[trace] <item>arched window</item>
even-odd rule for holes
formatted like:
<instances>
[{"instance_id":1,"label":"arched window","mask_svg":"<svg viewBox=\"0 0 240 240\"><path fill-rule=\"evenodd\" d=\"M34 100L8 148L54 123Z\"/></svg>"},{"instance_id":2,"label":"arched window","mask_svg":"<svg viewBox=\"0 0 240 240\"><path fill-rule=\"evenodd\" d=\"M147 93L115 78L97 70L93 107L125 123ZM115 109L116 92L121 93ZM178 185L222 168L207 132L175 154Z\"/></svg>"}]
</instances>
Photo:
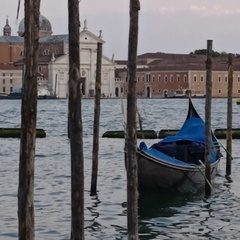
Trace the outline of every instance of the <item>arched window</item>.
<instances>
[{"instance_id":1,"label":"arched window","mask_svg":"<svg viewBox=\"0 0 240 240\"><path fill-rule=\"evenodd\" d=\"M43 52L43 55L49 55L50 53L49 49L45 49Z\"/></svg>"},{"instance_id":2,"label":"arched window","mask_svg":"<svg viewBox=\"0 0 240 240\"><path fill-rule=\"evenodd\" d=\"M24 56L25 54L24 48L22 51L21 49L20 56Z\"/></svg>"}]
</instances>

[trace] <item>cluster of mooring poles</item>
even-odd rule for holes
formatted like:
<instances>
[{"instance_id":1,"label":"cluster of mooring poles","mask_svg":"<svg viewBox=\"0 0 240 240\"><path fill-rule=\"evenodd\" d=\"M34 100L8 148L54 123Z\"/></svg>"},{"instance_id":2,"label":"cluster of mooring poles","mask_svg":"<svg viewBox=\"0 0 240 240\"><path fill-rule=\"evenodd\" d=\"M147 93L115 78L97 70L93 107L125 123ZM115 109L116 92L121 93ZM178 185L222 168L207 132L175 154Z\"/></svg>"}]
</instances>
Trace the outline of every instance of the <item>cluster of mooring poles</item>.
<instances>
[{"instance_id":1,"label":"cluster of mooring poles","mask_svg":"<svg viewBox=\"0 0 240 240\"><path fill-rule=\"evenodd\" d=\"M40 0L25 0L25 31L24 35L25 55L25 69L23 83L22 111L20 157L19 172L18 203L19 237L20 240L31 239L35 239L34 210L34 177L36 126L37 106L37 67L38 63L39 31ZM79 20L79 0L68 0L69 40L69 96L68 119L68 135L70 139L71 165L71 239L84 239L84 176L82 126L80 79L80 65L79 32L80 23ZM127 127L128 133L126 141L126 145L128 169L128 239L138 239L137 184L136 138L136 119L131 117L136 115L136 98L135 85L137 46L138 28L138 12L140 9L140 4L138 0L130 0L130 17L128 67L129 69L129 83L128 106L128 120ZM97 194L97 183L99 132L100 106L101 84L101 73L102 43L98 43L97 56L97 69L95 90L94 125L93 149L92 168L91 196ZM18 11L19 13L20 1L19 0Z\"/></svg>"},{"instance_id":2,"label":"cluster of mooring poles","mask_svg":"<svg viewBox=\"0 0 240 240\"><path fill-rule=\"evenodd\" d=\"M18 202L19 240L31 239L35 239L34 224L34 174L36 127L37 105L37 73L38 53L39 40L38 42L40 0L25 0L25 31L24 36L25 54L25 67L23 85L21 129L22 129L20 151ZM68 126L70 140L71 160L71 240L84 239L84 176L82 126L81 97L80 84L81 86L80 74L79 23L79 0L68 0L69 42L69 103ZM125 147L125 157L127 173L127 216L128 240L134 240L138 239L138 180L137 173L138 169L136 153L137 145L136 116L137 109L136 92L136 80L138 32L138 19L140 7L140 0L130 0L130 17L128 51L128 85L127 108L127 121ZM99 147L99 128L100 112L102 49L102 44L100 41L97 46L97 65L95 91L94 120L92 167L91 195L97 195L97 190L98 155ZM212 87L211 73L212 63L212 40L207 40L206 81L206 101L205 105L206 139L205 157L206 161L206 196L210 196L211 192L210 152L211 144L211 109ZM227 160L226 171L228 177L231 174L232 128L232 89L233 79L232 56L233 55L229 54L228 63L228 107L227 130Z\"/></svg>"}]
</instances>

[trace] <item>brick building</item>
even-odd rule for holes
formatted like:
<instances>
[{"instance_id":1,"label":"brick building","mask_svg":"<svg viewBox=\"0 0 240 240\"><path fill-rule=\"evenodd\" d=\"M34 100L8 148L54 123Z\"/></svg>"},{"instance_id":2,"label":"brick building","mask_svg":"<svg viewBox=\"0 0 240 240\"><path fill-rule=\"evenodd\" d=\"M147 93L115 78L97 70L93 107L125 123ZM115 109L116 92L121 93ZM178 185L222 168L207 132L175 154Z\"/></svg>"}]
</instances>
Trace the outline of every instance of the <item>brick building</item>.
<instances>
[{"instance_id":1,"label":"brick building","mask_svg":"<svg viewBox=\"0 0 240 240\"><path fill-rule=\"evenodd\" d=\"M136 90L139 97L170 97L183 96L189 93L193 96L200 97L205 96L206 89L206 65L205 67L206 56L202 55L186 54L169 54L158 52L156 53L148 53L140 55L137 58ZM212 59L212 96L216 98L221 97L227 97L228 85L228 65L227 56L220 56ZM116 84L116 96L122 97L126 97L127 89L127 61L116 61L117 65L115 80ZM233 86L233 97L240 97L240 56L236 55L233 62L234 75Z\"/></svg>"},{"instance_id":2,"label":"brick building","mask_svg":"<svg viewBox=\"0 0 240 240\"><path fill-rule=\"evenodd\" d=\"M68 98L68 74L69 70L68 59L68 34L53 35L51 23L46 17L40 15L39 20L39 48L38 71L38 90L47 90L52 94L59 98ZM7 18L3 31L3 36L0 36L0 95L7 95L15 89L22 86L22 78L8 79L4 76L11 74L13 75L14 71L20 72L22 77L22 72L24 68L24 38L22 37L24 32L24 19L20 21L18 32L18 36L11 36L11 28ZM85 20L83 29L80 33L80 59L81 75L83 83L81 87L83 97L94 96L96 71L97 45L98 41L103 44L106 42L102 39L102 32L99 30L99 37L89 31L87 27L87 21ZM105 56L102 56L102 94L106 97L114 97L115 72L115 62Z\"/></svg>"}]
</instances>

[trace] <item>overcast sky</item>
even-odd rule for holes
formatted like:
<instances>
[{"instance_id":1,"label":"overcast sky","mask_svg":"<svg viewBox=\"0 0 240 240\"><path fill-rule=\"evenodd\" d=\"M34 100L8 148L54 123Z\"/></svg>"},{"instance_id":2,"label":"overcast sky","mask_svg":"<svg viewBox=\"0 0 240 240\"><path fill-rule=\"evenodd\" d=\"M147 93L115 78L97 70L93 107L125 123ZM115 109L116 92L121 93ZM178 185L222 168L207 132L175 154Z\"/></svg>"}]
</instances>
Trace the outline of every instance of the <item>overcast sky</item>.
<instances>
[{"instance_id":1,"label":"overcast sky","mask_svg":"<svg viewBox=\"0 0 240 240\"><path fill-rule=\"evenodd\" d=\"M213 50L221 52L224 51L230 53L240 53L240 0L154 0L140 0L141 8L139 15L138 54L149 52L182 53L188 54L196 49L206 48L208 38L213 40ZM129 17L129 0L81 0L79 5L80 7L80 18L83 27L83 22L86 18L88 30L98 36L101 29L103 38L106 42L103 47L103 53L111 59L113 53L116 60L127 59L128 45ZM67 0L41 0L41 14L49 19L52 25L53 34L68 33L68 11ZM24 14L24 1L21 0L20 16L18 22L16 22L18 0L0 0L0 29L2 32L7 16L12 29L12 35L17 35L18 25Z\"/></svg>"}]
</instances>

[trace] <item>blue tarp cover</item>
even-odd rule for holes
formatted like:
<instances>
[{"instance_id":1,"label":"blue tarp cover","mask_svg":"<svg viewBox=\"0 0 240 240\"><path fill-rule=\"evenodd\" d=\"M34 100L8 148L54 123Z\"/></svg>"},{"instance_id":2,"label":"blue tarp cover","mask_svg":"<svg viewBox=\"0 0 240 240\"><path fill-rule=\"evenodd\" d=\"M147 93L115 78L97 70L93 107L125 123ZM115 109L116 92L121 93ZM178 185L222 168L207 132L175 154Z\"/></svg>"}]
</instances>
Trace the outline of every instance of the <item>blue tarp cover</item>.
<instances>
[{"instance_id":1,"label":"blue tarp cover","mask_svg":"<svg viewBox=\"0 0 240 240\"><path fill-rule=\"evenodd\" d=\"M153 148L149 148L141 151L148 155L155 158L160 160L163 161L174 164L174 165L185 166L189 167L194 165L187 163L184 162L169 156Z\"/></svg>"},{"instance_id":2,"label":"blue tarp cover","mask_svg":"<svg viewBox=\"0 0 240 240\"><path fill-rule=\"evenodd\" d=\"M165 138L161 141L154 144L148 149L144 142L140 143L139 147L141 151L157 159L179 165L187 165L189 166L194 164L199 165L201 160L204 164L205 152L205 123L199 115L192 104L191 99L189 99L189 105L188 114L186 119L183 125L179 131L175 136L169 136ZM214 135L212 134L211 160L211 164L222 156L220 152L219 147L215 147L214 144L217 141Z\"/></svg>"},{"instance_id":3,"label":"blue tarp cover","mask_svg":"<svg viewBox=\"0 0 240 240\"><path fill-rule=\"evenodd\" d=\"M199 159L204 163L205 149L205 125L203 120L199 117L189 117L185 122L182 127L179 131L175 136L169 136L165 138L159 142L154 144L148 149L145 143L143 141L140 145L140 150L153 157L159 159L175 164L180 165L190 165L194 164L198 165L200 164ZM215 162L220 156L220 152L216 149L212 142L211 159L211 163Z\"/></svg>"},{"instance_id":4,"label":"blue tarp cover","mask_svg":"<svg viewBox=\"0 0 240 240\"><path fill-rule=\"evenodd\" d=\"M197 117L192 117L188 119L187 119L180 130L179 131L175 136L169 136L163 139L162 142L164 143L171 142L182 141L186 140L187 141L191 141L205 144L205 125L202 119Z\"/></svg>"}]
</instances>

